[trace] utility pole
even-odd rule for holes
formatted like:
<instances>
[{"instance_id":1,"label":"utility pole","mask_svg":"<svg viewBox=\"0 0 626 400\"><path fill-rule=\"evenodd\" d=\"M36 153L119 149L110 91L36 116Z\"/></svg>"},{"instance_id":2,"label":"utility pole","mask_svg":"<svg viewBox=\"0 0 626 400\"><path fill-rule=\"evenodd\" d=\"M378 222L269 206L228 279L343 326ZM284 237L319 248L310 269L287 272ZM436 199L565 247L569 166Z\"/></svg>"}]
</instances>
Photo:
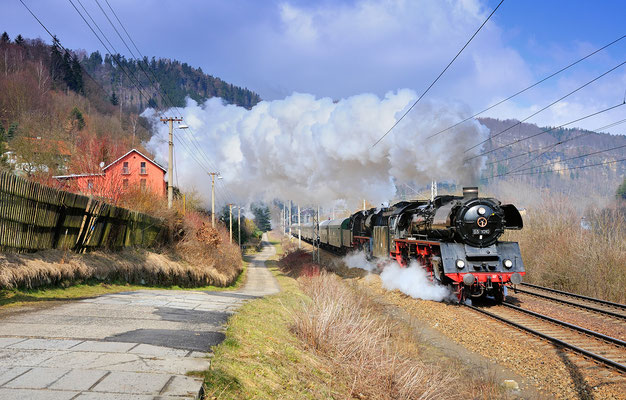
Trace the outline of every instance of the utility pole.
<instances>
[{"instance_id":1,"label":"utility pole","mask_svg":"<svg viewBox=\"0 0 626 400\"><path fill-rule=\"evenodd\" d=\"M232 210L233 204L231 203L229 203L229 212L230 218L229 216L230 226L230 242L232 245Z\"/></svg>"},{"instance_id":2,"label":"utility pole","mask_svg":"<svg viewBox=\"0 0 626 400\"><path fill-rule=\"evenodd\" d=\"M366 211L366 201L367 200L363 199L363 211Z\"/></svg>"},{"instance_id":3,"label":"utility pole","mask_svg":"<svg viewBox=\"0 0 626 400\"><path fill-rule=\"evenodd\" d=\"M286 207L285 209L285 204L283 204L281 215L281 229L282 227L283 237L285 234L285 213Z\"/></svg>"},{"instance_id":4,"label":"utility pole","mask_svg":"<svg viewBox=\"0 0 626 400\"><path fill-rule=\"evenodd\" d=\"M169 146L168 179L168 209L171 209L173 205L173 121L181 122L182 118L169 117L167 118L160 118L160 121L164 123L169 123Z\"/></svg>"},{"instance_id":5,"label":"utility pole","mask_svg":"<svg viewBox=\"0 0 626 400\"><path fill-rule=\"evenodd\" d=\"M240 222L241 212L241 208L242 207L238 206L238 239L240 249L241 247L241 229Z\"/></svg>"},{"instance_id":6,"label":"utility pole","mask_svg":"<svg viewBox=\"0 0 626 400\"><path fill-rule=\"evenodd\" d=\"M299 203L298 205L298 247L300 250L301 246L301 211Z\"/></svg>"},{"instance_id":7,"label":"utility pole","mask_svg":"<svg viewBox=\"0 0 626 400\"><path fill-rule=\"evenodd\" d=\"M293 201L289 200L289 213L288 224L289 228L288 232L290 243L292 240L291 232L292 218L292 202Z\"/></svg>"},{"instance_id":8,"label":"utility pole","mask_svg":"<svg viewBox=\"0 0 626 400\"><path fill-rule=\"evenodd\" d=\"M211 175L212 181L211 201L212 209L211 207L212 215L211 217L212 221L212 227L215 228L215 178L217 174L218 178L219 179L220 179L219 172L209 172L209 175Z\"/></svg>"}]
</instances>

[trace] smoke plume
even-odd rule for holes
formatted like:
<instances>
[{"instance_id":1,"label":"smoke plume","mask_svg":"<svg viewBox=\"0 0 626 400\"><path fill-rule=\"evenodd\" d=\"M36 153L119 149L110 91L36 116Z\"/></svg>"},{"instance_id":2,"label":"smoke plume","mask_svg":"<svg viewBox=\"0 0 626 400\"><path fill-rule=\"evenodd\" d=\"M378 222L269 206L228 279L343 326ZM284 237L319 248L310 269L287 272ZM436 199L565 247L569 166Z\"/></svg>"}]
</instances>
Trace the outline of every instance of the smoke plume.
<instances>
[{"instance_id":1,"label":"smoke plume","mask_svg":"<svg viewBox=\"0 0 626 400\"><path fill-rule=\"evenodd\" d=\"M424 101L417 106L376 146L372 146L399 118L418 97L414 91L407 89L389 93L382 99L372 94L361 94L337 101L327 98L316 98L312 95L296 93L282 100L262 101L250 110L232 105L226 105L217 97L200 104L188 99L187 106L181 110L185 122L193 131L176 131L175 135L186 141L195 136L195 143L224 177L223 182L238 202L245 202L261 198L268 200L273 198L290 199L303 205L327 205L336 200L343 200L352 206L366 200L376 205L393 198L395 191L394 182L412 182L425 185L432 180L448 180L467 184L475 180L482 161L479 157L466 164L463 160L472 154L463 151L486 138L489 130L475 120L429 140L428 136L466 117L469 111L459 104L445 104ZM196 148L185 149L175 140L179 186L186 190L193 189L206 196L210 190L210 179L191 157L192 152L197 158L204 159ZM147 110L144 115L156 123L157 131L148 144L163 163L167 152L168 127L160 123L154 110ZM166 115L178 113L166 110Z\"/></svg>"},{"instance_id":2,"label":"smoke plume","mask_svg":"<svg viewBox=\"0 0 626 400\"><path fill-rule=\"evenodd\" d=\"M369 272L381 270L380 277L384 288L388 290L398 290L416 299L439 301L447 300L451 298L451 293L448 288L431 281L428 277L424 268L416 261L412 261L408 267L402 267L396 262L392 260L386 260L375 263L366 259L364 252L355 252L344 257L343 260L350 268L358 268L363 269Z\"/></svg>"}]
</instances>

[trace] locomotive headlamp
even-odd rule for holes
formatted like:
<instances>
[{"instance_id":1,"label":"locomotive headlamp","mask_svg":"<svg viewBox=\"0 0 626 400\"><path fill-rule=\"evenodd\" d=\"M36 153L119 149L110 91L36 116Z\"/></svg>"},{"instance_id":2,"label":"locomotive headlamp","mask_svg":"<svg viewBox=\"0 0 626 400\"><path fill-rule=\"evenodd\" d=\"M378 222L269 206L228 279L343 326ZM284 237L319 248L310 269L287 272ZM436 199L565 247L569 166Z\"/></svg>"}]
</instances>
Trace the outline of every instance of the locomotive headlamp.
<instances>
[{"instance_id":1,"label":"locomotive headlamp","mask_svg":"<svg viewBox=\"0 0 626 400\"><path fill-rule=\"evenodd\" d=\"M456 264L457 268L462 269L465 267L465 263L464 261L459 259L459 260L456 261Z\"/></svg>"},{"instance_id":2,"label":"locomotive headlamp","mask_svg":"<svg viewBox=\"0 0 626 400\"><path fill-rule=\"evenodd\" d=\"M480 207L478 210L478 214L480 215L484 215L486 213L486 209L484 207Z\"/></svg>"},{"instance_id":3,"label":"locomotive headlamp","mask_svg":"<svg viewBox=\"0 0 626 400\"><path fill-rule=\"evenodd\" d=\"M504 261L504 266L507 268L511 268L513 266L513 262L511 260L507 259L505 260Z\"/></svg>"}]
</instances>

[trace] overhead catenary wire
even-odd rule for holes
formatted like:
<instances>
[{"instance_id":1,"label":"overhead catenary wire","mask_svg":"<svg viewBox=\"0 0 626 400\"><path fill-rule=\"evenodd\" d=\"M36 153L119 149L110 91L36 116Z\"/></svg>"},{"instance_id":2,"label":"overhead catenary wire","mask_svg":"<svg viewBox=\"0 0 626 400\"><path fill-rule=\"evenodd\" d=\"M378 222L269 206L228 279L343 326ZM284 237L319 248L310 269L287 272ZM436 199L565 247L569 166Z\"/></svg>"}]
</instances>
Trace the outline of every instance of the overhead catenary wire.
<instances>
[{"instance_id":1,"label":"overhead catenary wire","mask_svg":"<svg viewBox=\"0 0 626 400\"><path fill-rule=\"evenodd\" d=\"M375 146L385 138L404 118L418 103L428 92L444 74L470 43L490 19L495 13L505 0L501 0L499 3L480 26L454 57L435 79L427 88L409 108L391 127L388 131L377 140L372 146L373 147Z\"/></svg>"},{"instance_id":2,"label":"overhead catenary wire","mask_svg":"<svg viewBox=\"0 0 626 400\"><path fill-rule=\"evenodd\" d=\"M623 35L618 38L598 49L575 61L555 72L547 76L527 87L504 99L476 113L469 117L431 135L425 139L429 139L454 128L494 108L503 103L508 101L548 80L574 66L590 57L607 48L620 41L626 37L626 35ZM626 92L625 94L625 100L626 98Z\"/></svg>"},{"instance_id":3,"label":"overhead catenary wire","mask_svg":"<svg viewBox=\"0 0 626 400\"><path fill-rule=\"evenodd\" d=\"M611 72L626 64L626 61L624 61L591 80L571 91L570 92L530 115L505 129L474 145L465 150L465 154L466 153L473 149L502 134L517 126L547 109L556 104L575 93L581 90L587 86L600 79ZM465 160L469 160L476 157L472 157Z\"/></svg>"},{"instance_id":4,"label":"overhead catenary wire","mask_svg":"<svg viewBox=\"0 0 626 400\"><path fill-rule=\"evenodd\" d=\"M615 150L621 149L626 147L626 144L623 145L615 146L611 148L603 150L600 150L581 155L572 157L566 159L553 161L536 166L527 167L518 171L506 173L501 175L514 174L518 172L522 172L533 169L556 164L559 163L573 160L587 157L604 153Z\"/></svg>"},{"instance_id":5,"label":"overhead catenary wire","mask_svg":"<svg viewBox=\"0 0 626 400\"><path fill-rule=\"evenodd\" d=\"M562 140L554 144L548 149L542 152L538 155L531 159L515 167L514 172L519 170L526 165L530 164L544 155L552 151L560 145L569 141L577 139L581 137L587 136L601 130L607 129L618 125L626 121L626 119L596 129L576 136L575 137Z\"/></svg>"},{"instance_id":6,"label":"overhead catenary wire","mask_svg":"<svg viewBox=\"0 0 626 400\"><path fill-rule=\"evenodd\" d=\"M534 150L519 153L515 155L511 156L505 157L501 159L490 161L485 163L485 165L489 165L496 164L502 162L507 162L514 159L525 156L529 156L530 154L544 150L547 148L551 148L564 143L575 140L582 137L592 134L598 133L600 131L608 129L617 126L626 122L626 119L620 120L596 129L588 131L582 134L566 139L559 141L556 143L541 147Z\"/></svg>"},{"instance_id":7,"label":"overhead catenary wire","mask_svg":"<svg viewBox=\"0 0 626 400\"><path fill-rule=\"evenodd\" d=\"M622 162L626 161L626 158L616 159L618 160L607 161L591 164L580 166L570 167L558 169L553 169L545 171L535 171L512 174L512 176L534 175L537 174L555 172L559 172L569 170L581 169L598 166L604 165L608 165ZM492 179L501 175L496 175L485 179Z\"/></svg>"},{"instance_id":8,"label":"overhead catenary wire","mask_svg":"<svg viewBox=\"0 0 626 400\"><path fill-rule=\"evenodd\" d=\"M490 150L486 151L474 156L466 158L465 161L469 161L476 158L486 155L521 142L538 136L563 127L597 115L604 113L625 105L626 103L621 103L593 113L587 115L557 126L547 129L535 134L518 139L506 144Z\"/></svg>"},{"instance_id":9,"label":"overhead catenary wire","mask_svg":"<svg viewBox=\"0 0 626 400\"><path fill-rule=\"evenodd\" d=\"M543 164L536 166L530 167L513 172L508 172L492 176L487 179L509 175L522 175L526 174L525 171L531 171L537 168L543 168L543 167L577 159L584 158L596 155L623 148L626 148L626 144L622 145L616 146L608 149L600 150L577 156L571 157L566 159L553 161Z\"/></svg>"}]
</instances>

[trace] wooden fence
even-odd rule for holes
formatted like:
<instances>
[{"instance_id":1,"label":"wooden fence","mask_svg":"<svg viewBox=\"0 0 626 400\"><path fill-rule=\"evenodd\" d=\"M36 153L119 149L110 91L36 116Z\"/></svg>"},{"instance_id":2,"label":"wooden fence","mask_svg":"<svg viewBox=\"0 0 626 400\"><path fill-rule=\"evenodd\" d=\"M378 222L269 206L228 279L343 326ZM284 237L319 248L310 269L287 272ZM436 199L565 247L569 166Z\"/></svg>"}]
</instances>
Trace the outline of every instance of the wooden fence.
<instances>
[{"instance_id":1,"label":"wooden fence","mask_svg":"<svg viewBox=\"0 0 626 400\"><path fill-rule=\"evenodd\" d=\"M147 215L111 205L103 201L72 193L55 189L21 178L9 173L0 172L0 251L9 252L29 252L46 249L67 249L79 252L98 248L119 249L126 247L150 247L167 237L167 228L161 220Z\"/></svg>"}]
</instances>

